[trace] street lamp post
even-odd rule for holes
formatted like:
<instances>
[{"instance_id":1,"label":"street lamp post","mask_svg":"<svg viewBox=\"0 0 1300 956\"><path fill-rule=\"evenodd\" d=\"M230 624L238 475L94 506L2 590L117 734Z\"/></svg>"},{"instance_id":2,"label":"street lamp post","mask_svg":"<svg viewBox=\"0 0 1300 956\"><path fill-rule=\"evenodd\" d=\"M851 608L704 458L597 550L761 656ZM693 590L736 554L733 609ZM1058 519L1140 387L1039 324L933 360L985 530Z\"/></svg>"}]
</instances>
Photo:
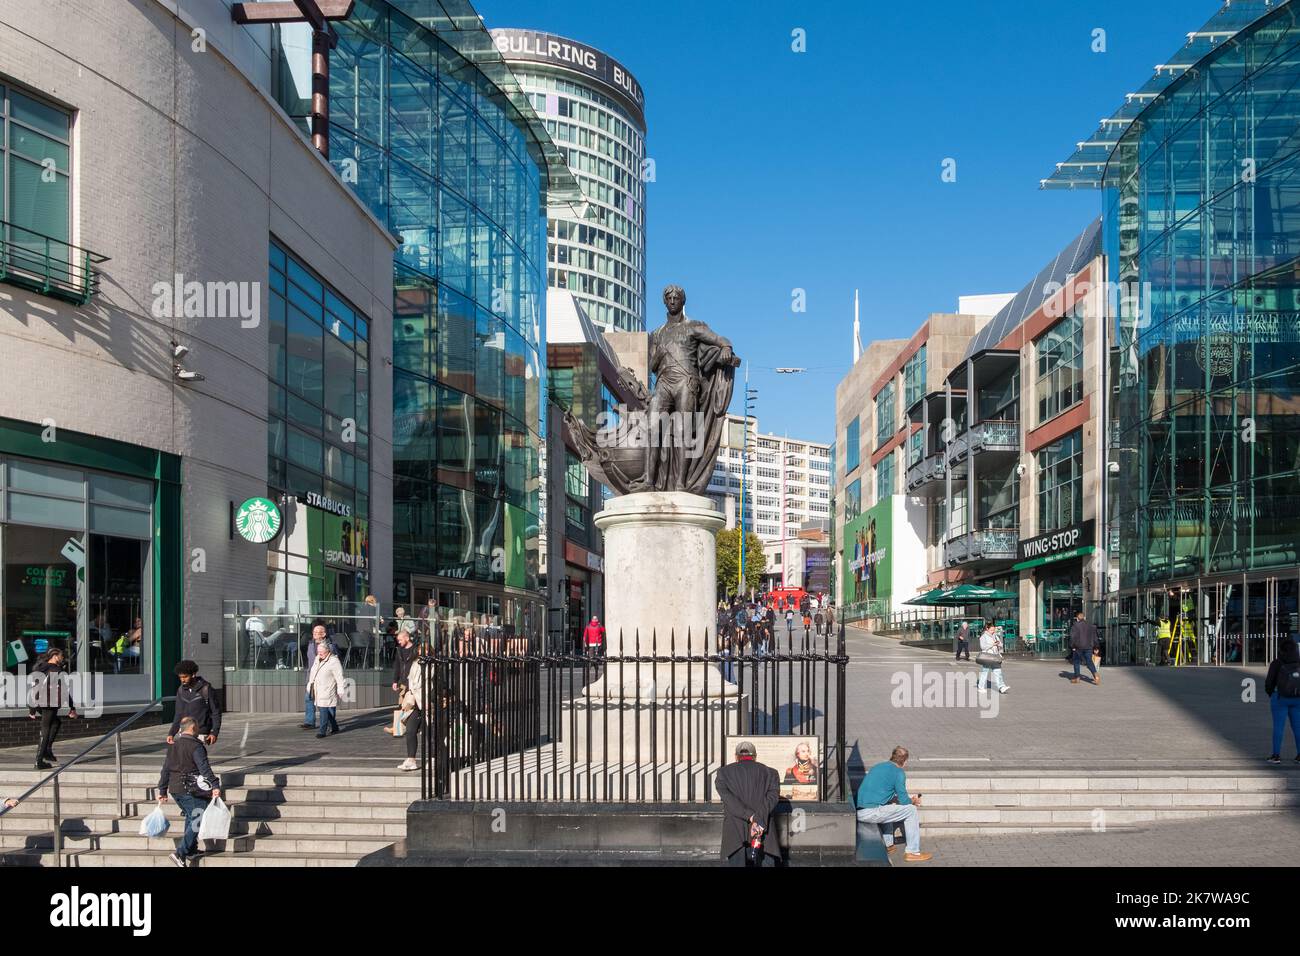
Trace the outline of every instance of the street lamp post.
<instances>
[{"instance_id":1,"label":"street lamp post","mask_svg":"<svg viewBox=\"0 0 1300 956\"><path fill-rule=\"evenodd\" d=\"M742 476L740 502L739 565L738 574L738 593L745 594L745 547L746 527L745 494L747 482L747 468L749 456L749 420L752 406L757 404L758 391L748 386L748 362L746 366L742 449Z\"/></svg>"}]
</instances>

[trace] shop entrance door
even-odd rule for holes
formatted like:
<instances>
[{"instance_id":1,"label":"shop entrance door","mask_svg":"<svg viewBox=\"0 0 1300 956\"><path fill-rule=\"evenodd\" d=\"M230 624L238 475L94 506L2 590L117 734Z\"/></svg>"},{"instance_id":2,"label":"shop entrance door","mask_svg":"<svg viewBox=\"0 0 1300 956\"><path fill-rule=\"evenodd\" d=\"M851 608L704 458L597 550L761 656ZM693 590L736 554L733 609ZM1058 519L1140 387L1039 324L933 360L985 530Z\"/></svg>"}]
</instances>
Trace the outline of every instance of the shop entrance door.
<instances>
[{"instance_id":1,"label":"shop entrance door","mask_svg":"<svg viewBox=\"0 0 1300 956\"><path fill-rule=\"evenodd\" d=\"M1274 575L1267 578L1252 580L1247 583L1248 597L1246 610L1245 659L1248 664L1268 664L1276 657L1281 636L1284 632L1289 636L1296 598L1296 582L1292 577L1282 581Z\"/></svg>"},{"instance_id":2,"label":"shop entrance door","mask_svg":"<svg viewBox=\"0 0 1300 956\"><path fill-rule=\"evenodd\" d=\"M1197 661L1202 664L1241 663L1240 644L1241 587L1239 581L1215 581L1201 584L1198 608L1198 629L1200 636L1197 647Z\"/></svg>"}]
</instances>

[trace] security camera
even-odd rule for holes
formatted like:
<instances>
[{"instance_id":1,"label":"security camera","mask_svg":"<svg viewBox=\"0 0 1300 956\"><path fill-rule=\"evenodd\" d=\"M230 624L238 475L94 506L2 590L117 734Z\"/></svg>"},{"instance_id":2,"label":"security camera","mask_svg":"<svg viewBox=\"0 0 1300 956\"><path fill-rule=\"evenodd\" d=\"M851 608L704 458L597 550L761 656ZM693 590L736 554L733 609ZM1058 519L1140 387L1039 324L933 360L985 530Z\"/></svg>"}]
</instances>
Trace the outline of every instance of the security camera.
<instances>
[{"instance_id":1,"label":"security camera","mask_svg":"<svg viewBox=\"0 0 1300 956\"><path fill-rule=\"evenodd\" d=\"M193 382L200 382L206 380L202 374L192 371L184 369L178 365L174 367L174 376L177 380L188 383Z\"/></svg>"},{"instance_id":2,"label":"security camera","mask_svg":"<svg viewBox=\"0 0 1300 956\"><path fill-rule=\"evenodd\" d=\"M189 347L172 341L173 349L173 357L175 361L179 363L189 352Z\"/></svg>"},{"instance_id":3,"label":"security camera","mask_svg":"<svg viewBox=\"0 0 1300 956\"><path fill-rule=\"evenodd\" d=\"M1120 465L1117 461L1113 461L1109 463L1108 468L1109 473L1113 475L1118 475L1120 472Z\"/></svg>"},{"instance_id":4,"label":"security camera","mask_svg":"<svg viewBox=\"0 0 1300 956\"><path fill-rule=\"evenodd\" d=\"M1022 477L1026 474L1027 469L1025 464L1021 463L1016 465L1016 472L1017 476Z\"/></svg>"}]
</instances>

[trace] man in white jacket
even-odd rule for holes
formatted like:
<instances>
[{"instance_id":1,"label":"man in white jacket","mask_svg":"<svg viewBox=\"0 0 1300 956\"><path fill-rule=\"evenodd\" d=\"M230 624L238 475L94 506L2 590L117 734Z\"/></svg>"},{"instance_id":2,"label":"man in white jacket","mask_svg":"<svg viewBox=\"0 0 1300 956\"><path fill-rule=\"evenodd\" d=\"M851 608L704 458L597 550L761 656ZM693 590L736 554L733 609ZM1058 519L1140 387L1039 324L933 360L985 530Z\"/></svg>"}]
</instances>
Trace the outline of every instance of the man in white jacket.
<instances>
[{"instance_id":1,"label":"man in white jacket","mask_svg":"<svg viewBox=\"0 0 1300 956\"><path fill-rule=\"evenodd\" d=\"M414 771L420 768L416 756L419 747L418 734L425 729L423 714L427 709L427 695L424 678L424 674L418 657L412 660L407 677L407 689L402 700L402 707L405 727L404 736L406 744L407 759L397 768L404 771Z\"/></svg>"},{"instance_id":2,"label":"man in white jacket","mask_svg":"<svg viewBox=\"0 0 1300 956\"><path fill-rule=\"evenodd\" d=\"M319 739L327 736L327 725L331 734L340 732L336 717L336 711L342 691L344 679L343 671L338 657L334 654L328 641L321 641L317 646L317 658L312 667L308 682L308 693L319 715L319 724L316 735Z\"/></svg>"}]
</instances>

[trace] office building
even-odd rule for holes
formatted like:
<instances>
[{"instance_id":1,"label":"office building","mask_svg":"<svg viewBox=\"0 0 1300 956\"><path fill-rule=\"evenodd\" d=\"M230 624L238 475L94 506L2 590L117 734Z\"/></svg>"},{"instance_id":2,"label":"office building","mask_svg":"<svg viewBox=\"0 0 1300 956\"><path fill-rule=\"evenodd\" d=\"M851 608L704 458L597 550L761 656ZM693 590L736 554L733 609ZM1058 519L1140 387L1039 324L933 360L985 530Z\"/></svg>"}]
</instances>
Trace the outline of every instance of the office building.
<instances>
[{"instance_id":1,"label":"office building","mask_svg":"<svg viewBox=\"0 0 1300 956\"><path fill-rule=\"evenodd\" d=\"M614 58L583 43L539 31L494 28L491 32L495 47L511 69L581 187L586 205L554 211L547 223L547 285L570 292L592 322L604 331L638 332L646 329L646 188L653 175L653 165L647 158L644 92L632 73Z\"/></svg>"}]
</instances>

